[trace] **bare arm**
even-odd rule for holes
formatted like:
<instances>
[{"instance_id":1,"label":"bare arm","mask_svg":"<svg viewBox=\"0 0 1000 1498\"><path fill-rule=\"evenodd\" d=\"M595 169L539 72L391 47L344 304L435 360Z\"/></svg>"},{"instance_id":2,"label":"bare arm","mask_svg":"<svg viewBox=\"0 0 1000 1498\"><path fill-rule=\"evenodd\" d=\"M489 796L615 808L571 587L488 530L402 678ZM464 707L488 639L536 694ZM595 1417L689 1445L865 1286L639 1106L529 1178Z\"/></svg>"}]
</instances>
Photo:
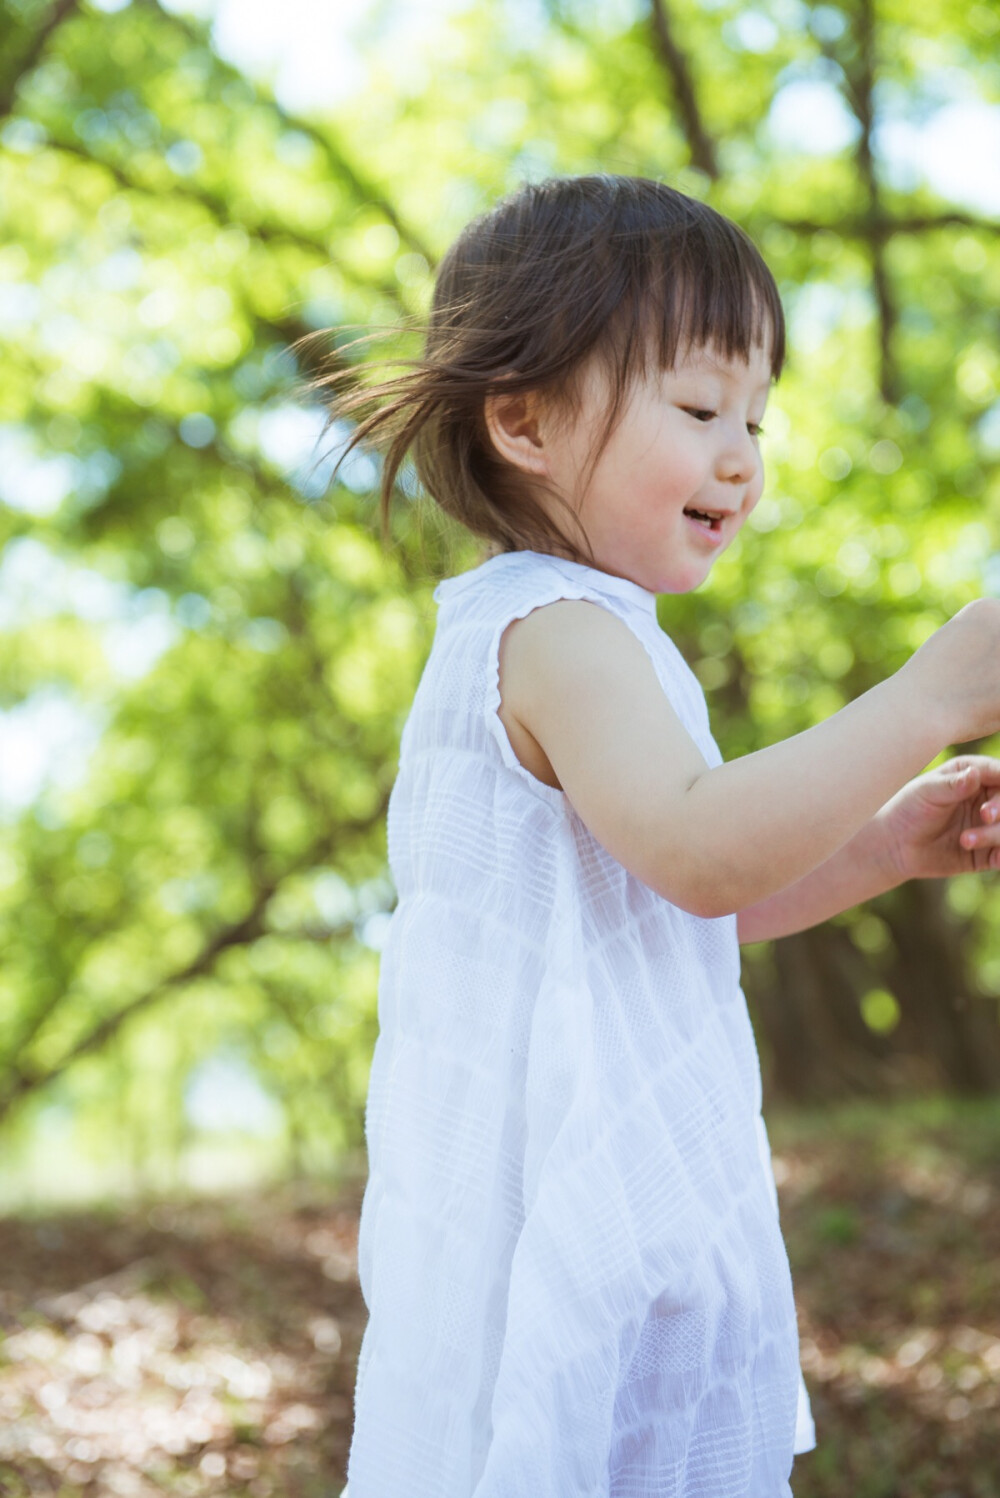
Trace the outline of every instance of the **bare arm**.
<instances>
[{"instance_id":1,"label":"bare arm","mask_svg":"<svg viewBox=\"0 0 1000 1498\"><path fill-rule=\"evenodd\" d=\"M863 897L853 893L851 864L858 851L853 842L882 806L906 781L921 770L943 748L944 734L897 673L820 724L796 736L702 774L687 791L685 809L696 823L703 817L711 826L713 837L721 839L725 823L741 828L742 846L720 854L715 871L703 870L701 887L713 914L722 914L775 895L811 874L810 904L830 915Z\"/></svg>"},{"instance_id":2,"label":"bare arm","mask_svg":"<svg viewBox=\"0 0 1000 1498\"><path fill-rule=\"evenodd\" d=\"M908 781L849 842L822 865L791 887L737 913L739 941L759 941L801 930L909 880L947 878L960 873L986 872L1000 868L1000 758L965 752Z\"/></svg>"},{"instance_id":3,"label":"bare arm","mask_svg":"<svg viewBox=\"0 0 1000 1498\"><path fill-rule=\"evenodd\" d=\"M886 852L877 817L865 824L851 840L815 869L786 888L737 912L737 931L740 944L776 939L808 928L899 885L903 880Z\"/></svg>"},{"instance_id":4,"label":"bare arm","mask_svg":"<svg viewBox=\"0 0 1000 1498\"><path fill-rule=\"evenodd\" d=\"M507 628L500 689L506 705L544 751L570 801L598 840L629 870L674 903L704 917L728 914L770 899L826 863L852 840L885 802L948 742L947 717L927 690L926 676L901 670L822 723L794 737L719 767L709 768L660 687L648 655L630 630L609 612L586 601L566 600L541 608ZM816 884L816 910L829 900L847 865L841 862Z\"/></svg>"}]
</instances>

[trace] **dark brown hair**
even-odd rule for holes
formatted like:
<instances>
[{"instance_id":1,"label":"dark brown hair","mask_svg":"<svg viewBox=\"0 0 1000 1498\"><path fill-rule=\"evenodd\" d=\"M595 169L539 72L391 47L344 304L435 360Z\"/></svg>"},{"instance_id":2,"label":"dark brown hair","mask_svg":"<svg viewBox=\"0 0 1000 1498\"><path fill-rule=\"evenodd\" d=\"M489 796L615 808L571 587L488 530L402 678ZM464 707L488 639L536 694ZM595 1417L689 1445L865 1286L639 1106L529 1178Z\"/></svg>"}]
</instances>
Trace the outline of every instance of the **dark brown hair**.
<instances>
[{"instance_id":1,"label":"dark brown hair","mask_svg":"<svg viewBox=\"0 0 1000 1498\"><path fill-rule=\"evenodd\" d=\"M344 370L317 383L333 388L329 419L357 422L346 450L370 441L384 448L381 493L382 534L386 538L397 474L410 454L422 485L446 513L501 550L562 550L576 559L590 561L545 513L525 476L499 457L487 433L483 406L490 395L530 390L570 411L578 399L578 376L593 355L609 376L610 405L590 455L594 462L615 428L634 380L653 366L669 369L686 348L713 345L726 357L748 359L755 345L768 349L773 378L780 374L785 354L784 319L777 285L756 248L742 229L705 204L652 179L604 175L551 180L524 186L466 227L439 266L423 359L408 362L401 375L359 388L356 371Z\"/></svg>"}]
</instances>

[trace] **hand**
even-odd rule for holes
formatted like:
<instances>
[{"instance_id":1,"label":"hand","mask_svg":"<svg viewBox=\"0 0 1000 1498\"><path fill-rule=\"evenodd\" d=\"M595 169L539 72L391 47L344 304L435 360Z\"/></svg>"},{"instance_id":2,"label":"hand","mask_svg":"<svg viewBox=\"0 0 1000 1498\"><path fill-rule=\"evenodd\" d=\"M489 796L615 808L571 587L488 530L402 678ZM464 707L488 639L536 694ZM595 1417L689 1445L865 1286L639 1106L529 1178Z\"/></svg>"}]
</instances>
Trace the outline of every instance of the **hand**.
<instances>
[{"instance_id":1,"label":"hand","mask_svg":"<svg viewBox=\"0 0 1000 1498\"><path fill-rule=\"evenodd\" d=\"M960 755L908 782L877 814L890 864L900 879L944 877L959 873L1000 869L1000 759L979 755Z\"/></svg>"}]
</instances>

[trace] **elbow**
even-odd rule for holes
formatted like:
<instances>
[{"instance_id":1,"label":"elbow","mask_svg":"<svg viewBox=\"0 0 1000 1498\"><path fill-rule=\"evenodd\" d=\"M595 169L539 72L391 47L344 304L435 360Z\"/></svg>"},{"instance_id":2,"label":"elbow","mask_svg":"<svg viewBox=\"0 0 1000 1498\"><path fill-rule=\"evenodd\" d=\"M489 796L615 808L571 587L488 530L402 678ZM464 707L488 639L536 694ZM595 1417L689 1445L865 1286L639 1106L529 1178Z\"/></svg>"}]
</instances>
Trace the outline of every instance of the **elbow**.
<instances>
[{"instance_id":1,"label":"elbow","mask_svg":"<svg viewBox=\"0 0 1000 1498\"><path fill-rule=\"evenodd\" d=\"M713 919L731 915L747 902L745 895L746 878L739 859L729 846L712 846L714 835L700 836L696 827L705 820L696 813L688 815L671 803L660 816L656 808L643 825L634 829L633 851L637 855L629 867L663 898L684 911L704 919Z\"/></svg>"},{"instance_id":2,"label":"elbow","mask_svg":"<svg viewBox=\"0 0 1000 1498\"><path fill-rule=\"evenodd\" d=\"M738 861L731 863L732 849L727 846L711 848L712 832L706 835L705 820L696 807L689 811L687 797L705 775L699 774L685 787L684 810L672 804L662 819L656 818L660 830L646 845L656 869L655 889L673 905L703 919L717 919L735 914L746 901L743 876Z\"/></svg>"},{"instance_id":3,"label":"elbow","mask_svg":"<svg viewBox=\"0 0 1000 1498\"><path fill-rule=\"evenodd\" d=\"M738 911L746 903L745 890L738 889L738 871L720 867L718 859L706 867L700 866L680 849L676 849L667 862L660 856L652 885L661 896L679 908L704 919L710 919L728 916Z\"/></svg>"},{"instance_id":4,"label":"elbow","mask_svg":"<svg viewBox=\"0 0 1000 1498\"><path fill-rule=\"evenodd\" d=\"M720 900L715 894L712 898L706 898L684 906L693 913L704 919L717 919L727 917L737 912L738 907L733 901L726 899Z\"/></svg>"},{"instance_id":5,"label":"elbow","mask_svg":"<svg viewBox=\"0 0 1000 1498\"><path fill-rule=\"evenodd\" d=\"M689 913L704 919L720 918L736 913L739 908L738 903L729 897L728 891L716 884L710 885L689 883L683 887L678 887L676 880L663 880L654 885L655 891L672 904Z\"/></svg>"}]
</instances>

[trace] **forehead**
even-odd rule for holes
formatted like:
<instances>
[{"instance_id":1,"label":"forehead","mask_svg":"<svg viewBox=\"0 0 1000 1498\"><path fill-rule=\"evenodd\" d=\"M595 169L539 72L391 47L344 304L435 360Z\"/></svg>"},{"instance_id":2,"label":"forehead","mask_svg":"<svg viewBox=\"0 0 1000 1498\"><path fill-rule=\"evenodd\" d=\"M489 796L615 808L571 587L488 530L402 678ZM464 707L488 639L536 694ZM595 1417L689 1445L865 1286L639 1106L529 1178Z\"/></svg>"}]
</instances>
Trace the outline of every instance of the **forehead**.
<instances>
[{"instance_id":1,"label":"forehead","mask_svg":"<svg viewBox=\"0 0 1000 1498\"><path fill-rule=\"evenodd\" d=\"M769 387L772 380L771 350L769 346L758 344L751 345L746 357L741 354L728 355L716 345L689 345L679 351L671 368L664 373L682 375L708 375L730 382L748 383Z\"/></svg>"},{"instance_id":2,"label":"forehead","mask_svg":"<svg viewBox=\"0 0 1000 1498\"><path fill-rule=\"evenodd\" d=\"M717 344L686 343L677 353L671 367L659 363L654 346L646 345L645 356L630 369L623 370L613 356L609 358L605 351L594 351L575 371L554 403L574 413L585 407L592 416L595 408L611 412L612 418L643 390L663 392L665 386L687 381L701 380L736 390L743 396L767 398L773 379L771 345L752 344L745 359L739 352L728 356Z\"/></svg>"}]
</instances>

